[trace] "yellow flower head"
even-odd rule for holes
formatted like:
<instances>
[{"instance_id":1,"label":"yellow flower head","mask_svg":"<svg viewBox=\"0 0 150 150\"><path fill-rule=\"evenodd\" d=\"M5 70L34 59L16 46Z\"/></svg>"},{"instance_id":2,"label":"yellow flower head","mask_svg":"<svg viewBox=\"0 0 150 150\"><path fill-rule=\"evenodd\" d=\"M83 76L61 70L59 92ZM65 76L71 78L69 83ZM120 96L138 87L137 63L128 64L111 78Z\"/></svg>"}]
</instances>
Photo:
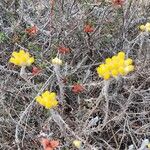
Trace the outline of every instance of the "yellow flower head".
<instances>
[{"instance_id":1,"label":"yellow flower head","mask_svg":"<svg viewBox=\"0 0 150 150\"><path fill-rule=\"evenodd\" d=\"M150 32L150 23L146 23L145 26L147 32Z\"/></svg>"},{"instance_id":2,"label":"yellow flower head","mask_svg":"<svg viewBox=\"0 0 150 150\"><path fill-rule=\"evenodd\" d=\"M139 28L142 32L150 32L150 23L148 22L144 25L140 25Z\"/></svg>"},{"instance_id":3,"label":"yellow flower head","mask_svg":"<svg viewBox=\"0 0 150 150\"><path fill-rule=\"evenodd\" d=\"M124 72L125 70L126 75L127 74L132 71L134 70L134 66L132 65L128 65L130 66L125 67Z\"/></svg>"},{"instance_id":4,"label":"yellow flower head","mask_svg":"<svg viewBox=\"0 0 150 150\"><path fill-rule=\"evenodd\" d=\"M52 60L52 64L55 65L62 65L62 60L56 57L53 59Z\"/></svg>"},{"instance_id":5,"label":"yellow flower head","mask_svg":"<svg viewBox=\"0 0 150 150\"><path fill-rule=\"evenodd\" d=\"M105 61L106 64L110 64L111 62L111 58L107 58Z\"/></svg>"},{"instance_id":6,"label":"yellow flower head","mask_svg":"<svg viewBox=\"0 0 150 150\"><path fill-rule=\"evenodd\" d=\"M9 62L13 63L14 64L22 67L23 66L30 66L34 61L34 57L30 57L30 54L29 53L24 51L25 50L21 50L18 52L14 51L12 54L11 59L10 57Z\"/></svg>"},{"instance_id":7,"label":"yellow flower head","mask_svg":"<svg viewBox=\"0 0 150 150\"><path fill-rule=\"evenodd\" d=\"M140 24L139 29L144 32L146 28L145 29L145 25L141 25Z\"/></svg>"},{"instance_id":8,"label":"yellow flower head","mask_svg":"<svg viewBox=\"0 0 150 150\"><path fill-rule=\"evenodd\" d=\"M115 54L112 58L108 58L105 60L105 64L103 64L99 65L96 69L99 76L103 78L105 79L103 80L107 80L111 77L116 77L120 75L126 75L130 72L134 70L134 66L132 65L133 61L133 60L129 58L127 59L125 59L125 53L122 51L120 52L116 55Z\"/></svg>"},{"instance_id":9,"label":"yellow flower head","mask_svg":"<svg viewBox=\"0 0 150 150\"><path fill-rule=\"evenodd\" d=\"M74 140L73 143L74 146L79 149L81 148L82 142L78 140Z\"/></svg>"},{"instance_id":10,"label":"yellow flower head","mask_svg":"<svg viewBox=\"0 0 150 150\"><path fill-rule=\"evenodd\" d=\"M122 51L118 53L117 56L117 57L121 59L125 59L125 53Z\"/></svg>"},{"instance_id":11,"label":"yellow flower head","mask_svg":"<svg viewBox=\"0 0 150 150\"><path fill-rule=\"evenodd\" d=\"M133 60L129 58L124 61L124 62L126 66L131 65L133 62Z\"/></svg>"},{"instance_id":12,"label":"yellow flower head","mask_svg":"<svg viewBox=\"0 0 150 150\"><path fill-rule=\"evenodd\" d=\"M58 102L56 98L56 93L54 92L45 91L41 96L37 96L36 99L36 101L45 107L45 108L49 109L57 106L58 104Z\"/></svg>"}]
</instances>

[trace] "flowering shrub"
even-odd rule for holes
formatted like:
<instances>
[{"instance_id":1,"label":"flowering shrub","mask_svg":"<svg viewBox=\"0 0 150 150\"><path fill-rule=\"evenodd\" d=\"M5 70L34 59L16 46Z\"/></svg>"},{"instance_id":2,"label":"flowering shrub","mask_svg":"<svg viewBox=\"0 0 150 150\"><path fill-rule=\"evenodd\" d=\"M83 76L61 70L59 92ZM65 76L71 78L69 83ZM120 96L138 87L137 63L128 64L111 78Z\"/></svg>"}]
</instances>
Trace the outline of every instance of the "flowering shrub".
<instances>
[{"instance_id":1,"label":"flowering shrub","mask_svg":"<svg viewBox=\"0 0 150 150\"><path fill-rule=\"evenodd\" d=\"M150 23L146 23L145 25L142 25L139 27L141 31L146 32L150 32Z\"/></svg>"},{"instance_id":2,"label":"flowering shrub","mask_svg":"<svg viewBox=\"0 0 150 150\"><path fill-rule=\"evenodd\" d=\"M107 58L103 64L99 65L99 67L97 67L97 71L98 75L106 80L110 78L112 75L112 77L116 77L120 75L126 75L130 72L134 70L134 66L132 64L133 60L132 62L132 59L128 58L129 59L125 59L125 53L123 52L119 52L119 53L111 58Z\"/></svg>"},{"instance_id":3,"label":"flowering shrub","mask_svg":"<svg viewBox=\"0 0 150 150\"><path fill-rule=\"evenodd\" d=\"M30 66L34 61L34 57L30 57L30 54L29 53L24 51L25 50L19 50L21 51L17 52L16 51L12 53L12 55L10 59L9 58L9 62L13 63L14 64L22 67L23 66Z\"/></svg>"},{"instance_id":4,"label":"flowering shrub","mask_svg":"<svg viewBox=\"0 0 150 150\"><path fill-rule=\"evenodd\" d=\"M46 108L49 109L57 106L58 104L58 102L56 98L56 93L54 92L45 91L41 96L37 96L36 99L37 102L42 105Z\"/></svg>"},{"instance_id":5,"label":"flowering shrub","mask_svg":"<svg viewBox=\"0 0 150 150\"><path fill-rule=\"evenodd\" d=\"M72 0L63 1L49 0L23 1L15 1L1 2L1 32L5 34L6 38L0 36L0 50L1 104L0 121L3 126L2 131L2 150L12 146L16 149L41 149L45 150L68 149L72 150L75 149L97 150L102 149L128 149L128 144L132 144L134 148L129 150L139 149L142 139L149 138L149 113L150 103L148 103L149 97L149 74L150 61L149 48L149 24L150 20L148 15L149 1L145 0L134 1L130 0ZM136 72L130 75L130 72L134 70L135 65L133 61L136 63ZM124 52L116 51L122 48ZM55 91L46 91L47 88ZM61 142L59 147L57 139ZM19 48L24 49L22 53ZM8 60L12 63L8 65ZM145 144L145 148L150 146ZM12 122L15 118L15 124ZM128 74L128 77L123 77Z\"/></svg>"}]
</instances>

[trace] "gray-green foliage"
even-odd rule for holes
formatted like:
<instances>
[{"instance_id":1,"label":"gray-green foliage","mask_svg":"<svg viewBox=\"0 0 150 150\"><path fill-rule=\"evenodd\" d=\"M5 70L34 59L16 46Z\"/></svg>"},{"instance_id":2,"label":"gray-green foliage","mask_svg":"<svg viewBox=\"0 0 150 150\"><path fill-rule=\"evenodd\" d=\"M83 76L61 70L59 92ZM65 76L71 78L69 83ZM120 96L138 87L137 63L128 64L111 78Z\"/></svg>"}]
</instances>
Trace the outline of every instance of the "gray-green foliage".
<instances>
[{"instance_id":1,"label":"gray-green foliage","mask_svg":"<svg viewBox=\"0 0 150 150\"><path fill-rule=\"evenodd\" d=\"M5 34L6 33L0 32L0 43L4 43L5 42L7 38Z\"/></svg>"}]
</instances>

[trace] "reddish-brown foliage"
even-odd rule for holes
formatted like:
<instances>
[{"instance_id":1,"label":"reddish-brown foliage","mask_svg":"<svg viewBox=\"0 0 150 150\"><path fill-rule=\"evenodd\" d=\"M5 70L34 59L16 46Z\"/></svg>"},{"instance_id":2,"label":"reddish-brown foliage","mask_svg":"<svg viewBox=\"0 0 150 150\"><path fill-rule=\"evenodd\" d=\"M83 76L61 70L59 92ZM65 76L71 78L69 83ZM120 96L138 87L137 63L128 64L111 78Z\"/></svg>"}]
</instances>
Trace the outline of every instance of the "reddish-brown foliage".
<instances>
[{"instance_id":1,"label":"reddish-brown foliage","mask_svg":"<svg viewBox=\"0 0 150 150\"><path fill-rule=\"evenodd\" d=\"M70 52L70 49L66 47L61 46L61 47L58 48L59 53L65 54Z\"/></svg>"},{"instance_id":2,"label":"reddish-brown foliage","mask_svg":"<svg viewBox=\"0 0 150 150\"><path fill-rule=\"evenodd\" d=\"M53 150L58 147L59 143L59 141L57 140L50 140L46 138L42 138L40 141L44 149L45 150Z\"/></svg>"},{"instance_id":3,"label":"reddish-brown foliage","mask_svg":"<svg viewBox=\"0 0 150 150\"><path fill-rule=\"evenodd\" d=\"M33 66L32 71L32 75L38 75L41 71L41 69L35 66Z\"/></svg>"},{"instance_id":4,"label":"reddish-brown foliage","mask_svg":"<svg viewBox=\"0 0 150 150\"><path fill-rule=\"evenodd\" d=\"M87 24L84 26L84 32L89 33L94 31L94 29L91 25Z\"/></svg>"},{"instance_id":5,"label":"reddish-brown foliage","mask_svg":"<svg viewBox=\"0 0 150 150\"><path fill-rule=\"evenodd\" d=\"M30 27L25 30L27 34L29 34L31 36L36 34L38 30L36 26L35 25L31 27Z\"/></svg>"},{"instance_id":6,"label":"reddish-brown foliage","mask_svg":"<svg viewBox=\"0 0 150 150\"><path fill-rule=\"evenodd\" d=\"M73 85L72 90L75 94L77 94L83 91L84 91L84 87L81 85L77 83Z\"/></svg>"}]
</instances>

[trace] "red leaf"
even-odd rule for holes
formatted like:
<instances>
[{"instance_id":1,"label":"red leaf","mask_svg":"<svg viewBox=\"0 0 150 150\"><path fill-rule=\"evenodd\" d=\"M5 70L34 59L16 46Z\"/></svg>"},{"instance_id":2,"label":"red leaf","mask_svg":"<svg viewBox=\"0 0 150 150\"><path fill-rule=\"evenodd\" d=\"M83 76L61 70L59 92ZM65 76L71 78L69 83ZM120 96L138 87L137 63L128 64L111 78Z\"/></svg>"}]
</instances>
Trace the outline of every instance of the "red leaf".
<instances>
[{"instance_id":1,"label":"red leaf","mask_svg":"<svg viewBox=\"0 0 150 150\"><path fill-rule=\"evenodd\" d=\"M40 141L44 149L45 150L53 150L59 146L59 141L57 140L50 140L46 138L42 138L41 141Z\"/></svg>"},{"instance_id":2,"label":"red leaf","mask_svg":"<svg viewBox=\"0 0 150 150\"><path fill-rule=\"evenodd\" d=\"M30 27L25 30L27 34L31 35L31 36L36 34L38 30L36 26L35 25L31 27Z\"/></svg>"},{"instance_id":3,"label":"red leaf","mask_svg":"<svg viewBox=\"0 0 150 150\"><path fill-rule=\"evenodd\" d=\"M88 24L87 23L84 27L84 32L89 33L89 32L93 32L94 30L92 26Z\"/></svg>"},{"instance_id":4,"label":"red leaf","mask_svg":"<svg viewBox=\"0 0 150 150\"><path fill-rule=\"evenodd\" d=\"M59 53L65 54L70 52L70 49L66 47L59 47L58 49Z\"/></svg>"},{"instance_id":5,"label":"red leaf","mask_svg":"<svg viewBox=\"0 0 150 150\"><path fill-rule=\"evenodd\" d=\"M85 90L83 86L79 84L77 84L77 83L73 85L72 90L75 94L77 94Z\"/></svg>"},{"instance_id":6,"label":"red leaf","mask_svg":"<svg viewBox=\"0 0 150 150\"><path fill-rule=\"evenodd\" d=\"M32 75L38 75L42 70L39 68L35 66L33 66L32 71Z\"/></svg>"},{"instance_id":7,"label":"red leaf","mask_svg":"<svg viewBox=\"0 0 150 150\"><path fill-rule=\"evenodd\" d=\"M119 6L124 5L122 4L126 1L124 0L112 0L112 3L115 5L121 5Z\"/></svg>"}]
</instances>

